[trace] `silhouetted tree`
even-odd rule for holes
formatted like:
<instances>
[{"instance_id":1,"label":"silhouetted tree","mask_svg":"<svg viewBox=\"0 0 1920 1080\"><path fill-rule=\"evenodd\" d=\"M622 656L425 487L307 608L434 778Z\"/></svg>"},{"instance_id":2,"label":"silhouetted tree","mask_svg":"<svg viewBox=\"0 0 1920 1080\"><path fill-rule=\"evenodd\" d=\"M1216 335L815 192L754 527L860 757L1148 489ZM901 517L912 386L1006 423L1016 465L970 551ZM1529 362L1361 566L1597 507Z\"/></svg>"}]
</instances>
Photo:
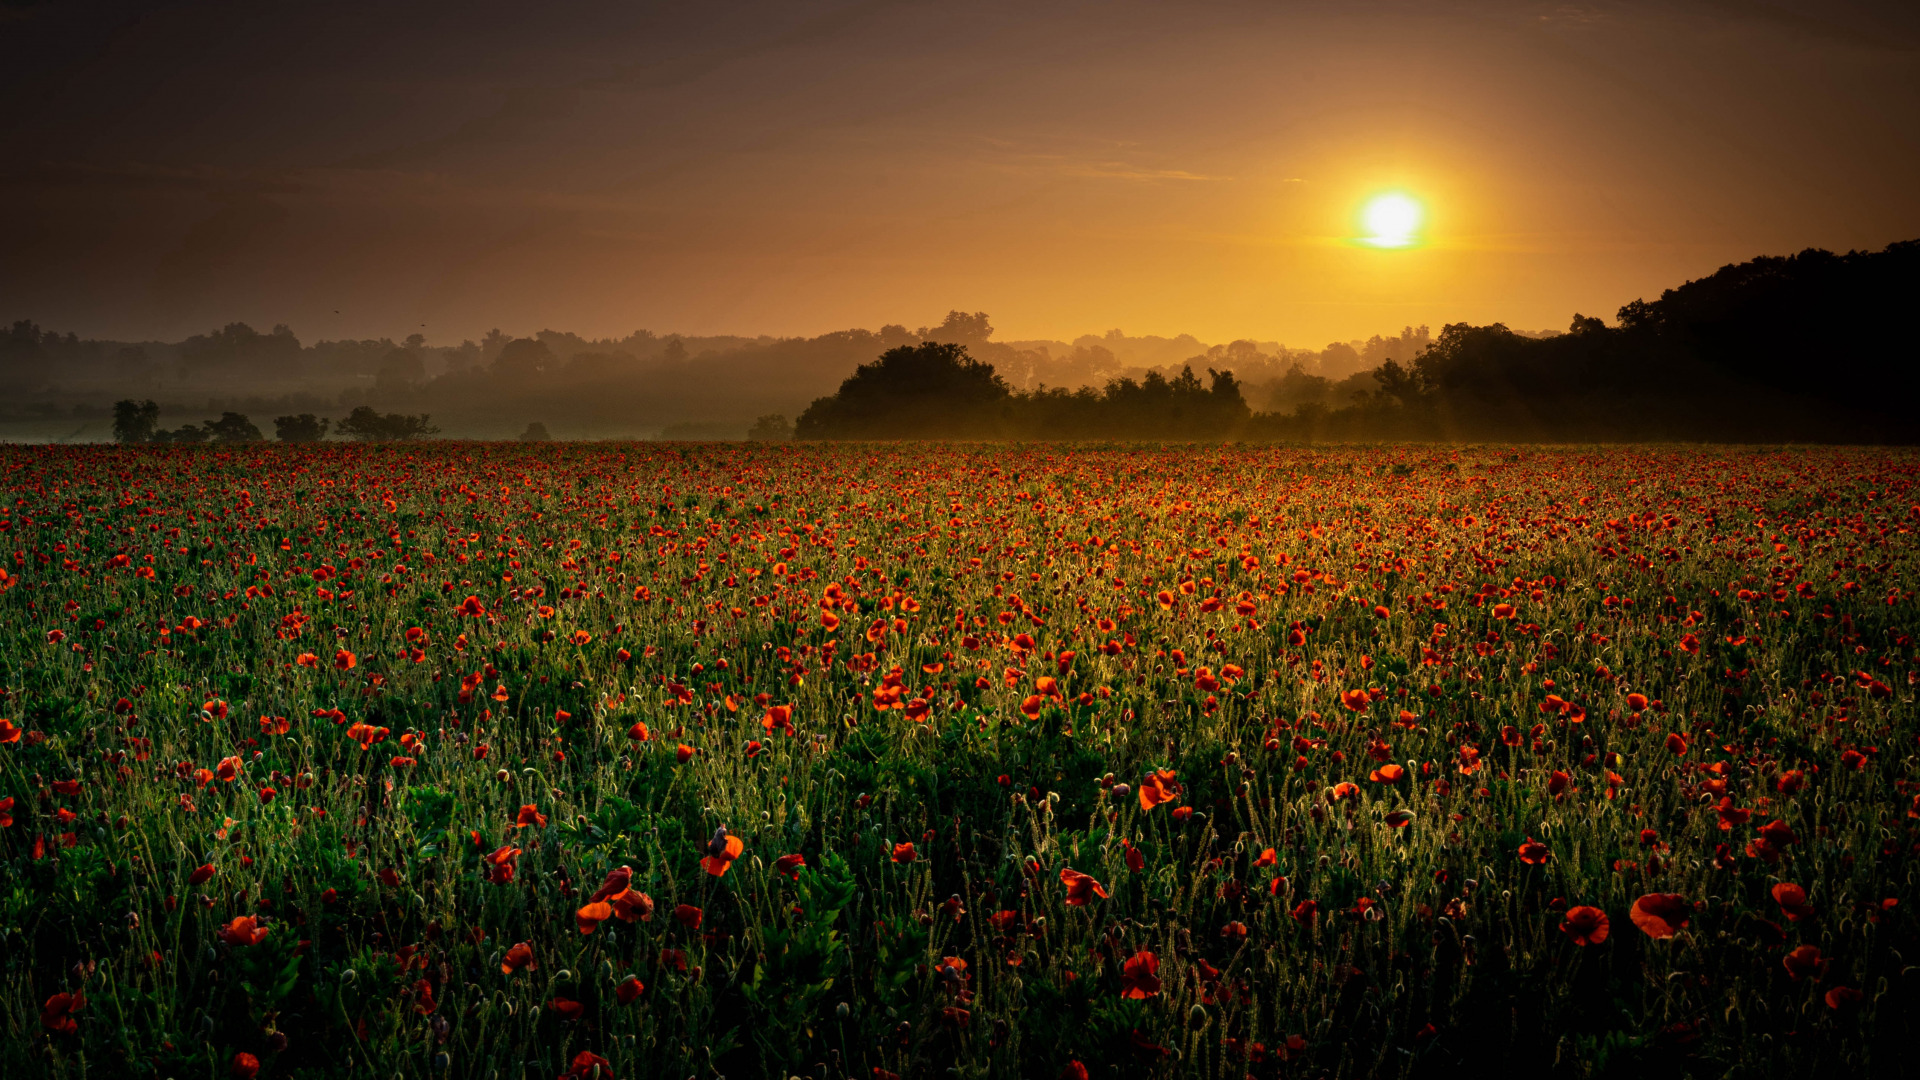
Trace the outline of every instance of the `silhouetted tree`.
<instances>
[{"instance_id":1,"label":"silhouetted tree","mask_svg":"<svg viewBox=\"0 0 1920 1080\"><path fill-rule=\"evenodd\" d=\"M553 370L557 362L549 346L544 342L531 338L521 338L507 342L493 362L492 368L496 376L515 382L532 382Z\"/></svg>"},{"instance_id":2,"label":"silhouetted tree","mask_svg":"<svg viewBox=\"0 0 1920 1080\"><path fill-rule=\"evenodd\" d=\"M527 442L544 442L551 441L552 437L544 423L539 421L529 422L527 427L518 437L518 441Z\"/></svg>"},{"instance_id":3,"label":"silhouetted tree","mask_svg":"<svg viewBox=\"0 0 1920 1080\"><path fill-rule=\"evenodd\" d=\"M222 443L237 443L258 442L264 440L261 432L245 415L230 411L224 413L219 420L207 422L205 426L211 441Z\"/></svg>"},{"instance_id":4,"label":"silhouetted tree","mask_svg":"<svg viewBox=\"0 0 1920 1080\"><path fill-rule=\"evenodd\" d=\"M971 358L965 345L930 342L886 350L875 362L859 366L832 397L818 399L799 417L795 434L802 438L898 438L996 435L1001 408L1009 400L1011 391L990 365Z\"/></svg>"},{"instance_id":5,"label":"silhouetted tree","mask_svg":"<svg viewBox=\"0 0 1920 1080\"><path fill-rule=\"evenodd\" d=\"M310 443L324 441L331 421L309 413L302 413L297 415L280 416L273 420L278 441L290 443Z\"/></svg>"},{"instance_id":6,"label":"silhouetted tree","mask_svg":"<svg viewBox=\"0 0 1920 1080\"><path fill-rule=\"evenodd\" d=\"M115 441L124 444L139 444L153 441L158 419L158 406L151 400L137 402L130 400L119 400L113 407L114 422L113 429Z\"/></svg>"},{"instance_id":7,"label":"silhouetted tree","mask_svg":"<svg viewBox=\"0 0 1920 1080\"><path fill-rule=\"evenodd\" d=\"M371 407L363 405L355 408L347 417L337 422L335 428L342 435L365 442L384 441L407 441L437 433L439 429L431 425L427 414L411 415L397 413L381 414Z\"/></svg>"}]
</instances>

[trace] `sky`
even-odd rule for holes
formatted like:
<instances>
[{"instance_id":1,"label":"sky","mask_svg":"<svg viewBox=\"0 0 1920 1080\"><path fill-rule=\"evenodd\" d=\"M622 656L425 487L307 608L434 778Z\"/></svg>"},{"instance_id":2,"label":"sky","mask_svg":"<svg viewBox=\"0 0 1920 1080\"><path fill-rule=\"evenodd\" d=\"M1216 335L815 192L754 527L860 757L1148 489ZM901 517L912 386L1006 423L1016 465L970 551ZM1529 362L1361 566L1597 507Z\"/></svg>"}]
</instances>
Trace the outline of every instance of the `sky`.
<instances>
[{"instance_id":1,"label":"sky","mask_svg":"<svg viewBox=\"0 0 1920 1080\"><path fill-rule=\"evenodd\" d=\"M937 323L949 308L988 311L1002 339L1061 338L1109 331L1277 341L1296 347L1457 321L1553 330L1757 254L1876 248L1920 234L1920 7L1846 2L1245 2L801 0L682 3L130 3L0 0L0 316L91 336L168 340L235 321L289 325L305 340L425 334L435 344L506 332L815 334L843 328ZM1355 242L1366 200L1385 191L1409 195L1424 210L1416 244L1388 249Z\"/></svg>"}]
</instances>

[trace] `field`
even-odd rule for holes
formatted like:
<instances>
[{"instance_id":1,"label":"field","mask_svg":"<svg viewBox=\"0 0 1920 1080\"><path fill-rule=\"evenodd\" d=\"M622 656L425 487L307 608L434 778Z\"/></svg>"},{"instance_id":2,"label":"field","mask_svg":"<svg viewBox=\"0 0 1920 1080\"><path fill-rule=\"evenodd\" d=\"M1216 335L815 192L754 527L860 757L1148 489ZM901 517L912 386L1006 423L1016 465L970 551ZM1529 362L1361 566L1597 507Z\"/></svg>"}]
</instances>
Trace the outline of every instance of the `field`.
<instances>
[{"instance_id":1,"label":"field","mask_svg":"<svg viewBox=\"0 0 1920 1080\"><path fill-rule=\"evenodd\" d=\"M445 443L389 447L0 448L0 717L0 1074L72 1077L885 1077L1422 1076L1499 1066L1538 1076L1804 1076L1900 1072L1920 1006L1915 643L1919 457L1907 452L1823 449L1052 447Z\"/></svg>"}]
</instances>

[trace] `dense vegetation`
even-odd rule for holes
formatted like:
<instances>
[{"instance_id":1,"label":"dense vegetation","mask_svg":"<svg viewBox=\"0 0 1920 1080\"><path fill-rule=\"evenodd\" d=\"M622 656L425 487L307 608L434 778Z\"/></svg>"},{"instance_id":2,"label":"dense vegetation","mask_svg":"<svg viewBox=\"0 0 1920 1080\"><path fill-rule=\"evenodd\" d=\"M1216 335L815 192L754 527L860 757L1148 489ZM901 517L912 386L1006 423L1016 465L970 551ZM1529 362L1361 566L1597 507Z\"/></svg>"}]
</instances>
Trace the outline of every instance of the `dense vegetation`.
<instances>
[{"instance_id":1,"label":"dense vegetation","mask_svg":"<svg viewBox=\"0 0 1920 1080\"><path fill-rule=\"evenodd\" d=\"M0 1071L9 1076L832 1076L1422 1076L1498 1066L1540 1076L1814 1076L1897 1071L1920 1012L1916 896L1915 457L1888 452L916 448L441 444L0 449L0 683Z\"/></svg>"}]
</instances>

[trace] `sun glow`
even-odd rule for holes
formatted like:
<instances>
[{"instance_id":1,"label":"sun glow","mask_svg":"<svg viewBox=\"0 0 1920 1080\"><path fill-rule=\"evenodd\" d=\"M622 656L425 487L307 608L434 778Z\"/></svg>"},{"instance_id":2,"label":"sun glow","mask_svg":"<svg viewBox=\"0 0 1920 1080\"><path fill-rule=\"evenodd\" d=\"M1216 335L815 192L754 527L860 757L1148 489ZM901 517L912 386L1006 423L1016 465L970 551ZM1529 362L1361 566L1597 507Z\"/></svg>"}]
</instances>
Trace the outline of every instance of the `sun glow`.
<instances>
[{"instance_id":1,"label":"sun glow","mask_svg":"<svg viewBox=\"0 0 1920 1080\"><path fill-rule=\"evenodd\" d=\"M1409 195L1397 191L1375 196L1366 203L1361 212L1360 221L1365 234L1358 239L1358 243L1379 248L1403 248L1413 246L1419 242L1418 231L1424 216L1422 205Z\"/></svg>"}]
</instances>

